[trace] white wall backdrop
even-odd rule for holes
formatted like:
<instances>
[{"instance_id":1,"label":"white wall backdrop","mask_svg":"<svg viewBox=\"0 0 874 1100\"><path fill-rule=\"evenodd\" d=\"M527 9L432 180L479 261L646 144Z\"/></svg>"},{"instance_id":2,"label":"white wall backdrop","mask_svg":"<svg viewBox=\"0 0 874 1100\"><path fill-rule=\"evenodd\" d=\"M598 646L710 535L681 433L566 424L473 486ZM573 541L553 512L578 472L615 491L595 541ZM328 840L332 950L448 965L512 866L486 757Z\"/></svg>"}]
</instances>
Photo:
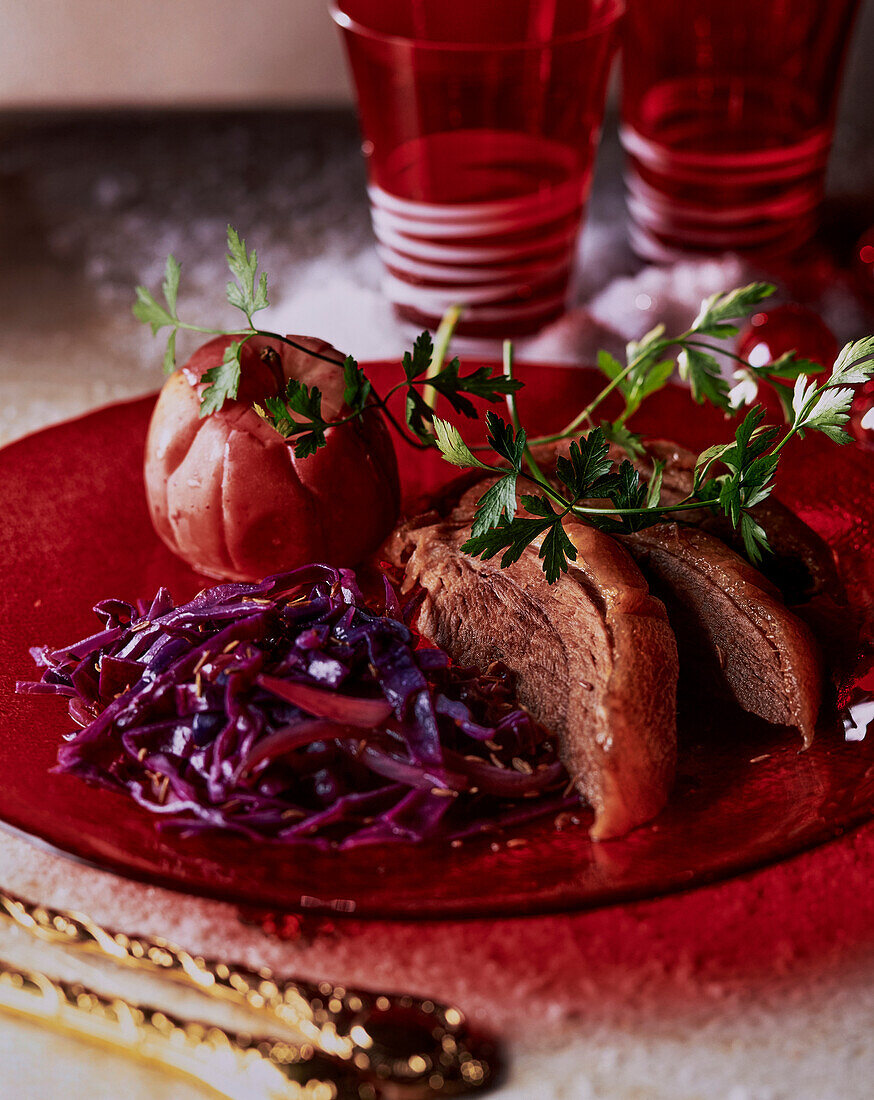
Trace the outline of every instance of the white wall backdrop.
<instances>
[{"instance_id":1,"label":"white wall backdrop","mask_svg":"<svg viewBox=\"0 0 874 1100\"><path fill-rule=\"evenodd\" d=\"M0 108L122 106L223 106L265 104L319 104L349 102L350 96L338 34L328 12L328 0L23 0L0 0ZM845 84L844 116L869 132L874 128L874 69L868 60L874 48L874 0L862 0L859 24Z\"/></svg>"},{"instance_id":2,"label":"white wall backdrop","mask_svg":"<svg viewBox=\"0 0 874 1100\"><path fill-rule=\"evenodd\" d=\"M236 105L250 103L322 103L348 100L346 74L337 30L328 12L326 0L71 0L0 0L0 107L130 105Z\"/></svg>"}]
</instances>

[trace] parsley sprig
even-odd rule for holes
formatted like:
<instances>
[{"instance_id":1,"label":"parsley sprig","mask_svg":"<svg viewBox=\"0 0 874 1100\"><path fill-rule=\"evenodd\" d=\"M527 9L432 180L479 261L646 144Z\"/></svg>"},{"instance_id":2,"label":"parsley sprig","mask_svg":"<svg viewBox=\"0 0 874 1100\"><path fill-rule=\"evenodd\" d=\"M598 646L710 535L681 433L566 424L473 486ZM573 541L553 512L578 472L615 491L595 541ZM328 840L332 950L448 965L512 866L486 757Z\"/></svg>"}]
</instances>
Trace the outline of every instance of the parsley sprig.
<instances>
[{"instance_id":1,"label":"parsley sprig","mask_svg":"<svg viewBox=\"0 0 874 1100\"><path fill-rule=\"evenodd\" d=\"M614 534L628 534L702 508L723 513L740 532L748 557L756 564L768 550L767 536L752 510L773 492L775 474L783 449L793 437L817 430L838 444L852 441L845 429L856 386L874 377L874 336L846 345L827 378L819 382L807 377L822 370L820 365L790 353L760 369L714 342L737 334L739 321L775 290L770 284L758 283L706 299L689 329L677 337L668 337L661 325L627 346L625 366L603 351L597 361L608 382L593 400L559 432L529 440L520 424L514 396L506 401L514 429L492 414L487 420L487 444L472 449L450 424L439 425L438 443L445 458L455 464L487 470L497 478L477 504L471 535L462 549L485 560L500 554L502 568L517 560L528 546L536 544L548 580L552 583L577 559L577 550L565 527L569 521L583 521ZM771 385L781 397L787 420L786 429L764 424L765 407L754 405L737 426L732 442L708 448L698 457L691 493L671 505L661 503L662 464L657 462L646 479L630 461L613 462L610 444L618 445L634 459L645 454L641 439L625 425L647 397L667 384L674 368L671 350L696 402L708 402L733 417L743 405L724 378L717 355L739 361L745 380ZM543 474L531 449L571 438L567 456L557 458L551 477ZM598 407L616 389L624 400L624 408L615 420L595 422ZM538 495L516 494L520 477L535 484ZM482 451L491 450L504 461L498 466L482 462ZM512 356L505 351L505 373L511 374ZM783 383L795 378L794 390Z\"/></svg>"},{"instance_id":2,"label":"parsley sprig","mask_svg":"<svg viewBox=\"0 0 874 1100\"><path fill-rule=\"evenodd\" d=\"M471 397L495 403L519 388L522 384L486 367L463 374L458 358L446 362L446 350L459 314L456 309L434 343L430 334L424 331L402 359L403 379L381 395L351 355L344 360L312 350L286 336L257 326L253 316L269 307L267 275L259 271L258 255L231 225L227 232L227 263L233 279L227 283L226 296L229 304L243 313L247 324L236 329L207 328L180 319L177 307L181 267L173 255L168 257L162 287L163 303L146 286L137 287L133 315L151 327L153 335L169 329L164 358L165 374L175 369L178 332L241 337L226 346L221 363L202 374L201 418L220 410L226 401L236 399L240 387L242 349L255 335L283 343L314 357L341 366L344 374L344 401L349 411L342 416L327 420L322 413L322 392L292 378L281 392L265 396L256 411L286 439L293 440L296 457L305 458L327 443L326 431L362 417L368 405L379 407L407 442L420 449L434 446L434 403L441 394L459 414L476 419L477 411ZM405 391L405 424L399 423L386 404L399 390Z\"/></svg>"},{"instance_id":3,"label":"parsley sprig","mask_svg":"<svg viewBox=\"0 0 874 1100\"><path fill-rule=\"evenodd\" d=\"M793 392L791 420L785 429L764 423L765 408L754 405L736 428L733 441L708 448L697 459L691 493L669 506L660 502L663 464L656 462L648 479L627 459L616 465L611 456L609 438L600 425L570 443L567 456L557 458L553 476L547 479L537 465L526 472L521 459L528 442L520 427L512 447L506 446L513 430L492 413L487 421L489 447L509 463L509 468L482 463L452 426L441 425L437 441L448 461L489 470L498 478L478 502L472 533L461 549L486 560L502 552L502 568L517 560L528 546L540 539L538 552L550 584L577 559L577 550L564 528L568 520L582 520L612 534L628 534L670 519L683 512L705 508L723 513L741 534L748 558L756 564L768 550L767 535L751 511L771 494L781 453L792 438L816 430L840 445L853 442L845 428L854 395L854 387L874 377L874 336L846 345L828 378L819 383L799 373ZM540 496L517 495L516 486L520 476L536 484ZM517 514L520 506L528 515Z\"/></svg>"},{"instance_id":4,"label":"parsley sprig","mask_svg":"<svg viewBox=\"0 0 874 1100\"><path fill-rule=\"evenodd\" d=\"M677 336L668 336L663 324L656 325L640 339L627 342L625 365L605 351L599 352L597 363L599 369L608 379L607 385L559 432L533 439L532 445L555 442L596 426L594 413L615 389L623 400L624 407L616 419L600 422L606 438L623 449L632 459L643 454L642 439L625 425L647 397L665 387L677 367L681 378L689 384L693 399L700 404L707 402L732 415L741 403L724 377L718 356L737 360L745 382L753 378L757 384L819 372L821 366L789 352L774 364L758 369L717 342L739 333L738 322L747 316L777 289L770 283L756 282L729 292L714 294L703 301L698 314L689 329Z\"/></svg>"},{"instance_id":5,"label":"parsley sprig","mask_svg":"<svg viewBox=\"0 0 874 1100\"><path fill-rule=\"evenodd\" d=\"M534 544L549 582L554 583L578 558L568 524L582 521L614 534L631 533L702 507L725 515L741 533L749 560L757 562L768 548L766 535L752 510L771 494L780 457L790 440L817 431L840 445L851 441L846 429L855 387L874 377L874 336L846 345L826 378L813 379L822 367L791 352L768 366L756 367L720 342L738 333L738 323L774 292L774 286L760 282L707 298L688 330L670 337L662 324L626 346L625 363L602 350L597 361L606 384L559 432L531 438L520 421L512 344L505 343L503 371L483 367L464 373L457 358L448 359L448 348L460 310L449 311L434 340L424 331L401 359L399 381L381 394L354 358L337 359L255 325L255 315L269 307L267 276L258 269L258 257L233 227L228 227L228 302L245 316L245 325L233 330L211 329L180 320L177 307L181 268L172 255L167 259L160 302L146 287L137 287L134 314L154 332L169 330L163 364L167 373L175 367L178 331L237 337L228 344L221 363L203 373L200 416L208 416L238 395L243 347L256 335L284 344L343 368L345 410L340 417L325 417L320 389L293 379L254 407L260 416L293 444L296 457L306 458L327 444L327 432L364 416L367 408L378 407L407 442L420 449L437 448L448 463L490 475L491 481L476 503L470 535L461 549L486 560L499 554L502 568L515 562ZM642 439L627 423L650 396L666 386L676 367L697 403L710 403L731 418L750 405L730 442L705 449L697 459L690 495L669 505L661 501L662 464L656 462L646 478L628 458L615 462L616 447L633 459L646 455ZM477 419L476 399L506 404L509 421L490 410L485 414L486 444L468 444L457 427L434 413L440 396L462 417ZM764 407L753 404L761 385L771 386L780 398L787 426L766 425ZM568 439L567 450L546 473L538 462L538 447ZM623 400L620 413L609 420L598 414L602 405L614 392ZM403 394L403 423L387 406L397 392ZM726 379L720 362L725 357L737 363L732 387Z\"/></svg>"}]
</instances>

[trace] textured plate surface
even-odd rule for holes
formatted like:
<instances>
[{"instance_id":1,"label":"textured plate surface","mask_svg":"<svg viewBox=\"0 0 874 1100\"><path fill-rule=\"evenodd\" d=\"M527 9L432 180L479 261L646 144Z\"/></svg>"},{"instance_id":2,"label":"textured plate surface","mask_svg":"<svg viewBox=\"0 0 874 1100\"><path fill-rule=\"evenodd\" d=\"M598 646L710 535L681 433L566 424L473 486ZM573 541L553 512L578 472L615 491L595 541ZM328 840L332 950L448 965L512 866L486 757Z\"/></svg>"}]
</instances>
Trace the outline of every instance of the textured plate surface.
<instances>
[{"instance_id":1,"label":"textured plate surface","mask_svg":"<svg viewBox=\"0 0 874 1100\"><path fill-rule=\"evenodd\" d=\"M823 728L811 750L800 754L796 738L745 719L720 730L709 719L681 750L678 780L670 804L657 821L622 840L593 845L586 836L589 815L559 833L549 821L513 831L528 843L510 848L486 838L461 847L367 848L341 854L312 852L216 835L185 839L155 830L154 818L125 798L50 772L61 736L69 727L63 699L14 696L13 681L34 676L29 645L59 645L94 631L90 608L100 597L145 598L165 584L178 600L187 599L205 583L168 552L152 533L141 485L142 446L153 401L150 397L104 409L26 438L0 452L0 546L5 576L0 591L0 821L71 856L138 879L221 899L274 908L340 911L379 917L505 915L578 909L660 894L729 876L820 843L871 816L874 809L874 737L846 744L840 733ZM855 448L838 448L817 438L789 454L779 494L836 547L855 602L866 606L874 587L874 556L870 553L872 461ZM519 398L524 422L543 432L558 428L593 388L592 373L568 368L522 366L518 374L529 385ZM655 398L637 423L640 429L697 447L728 434L719 415L692 405L685 391L671 388ZM454 475L438 457L410 451L400 456L407 504ZM373 363L367 368L377 383L398 368Z\"/></svg>"}]
</instances>

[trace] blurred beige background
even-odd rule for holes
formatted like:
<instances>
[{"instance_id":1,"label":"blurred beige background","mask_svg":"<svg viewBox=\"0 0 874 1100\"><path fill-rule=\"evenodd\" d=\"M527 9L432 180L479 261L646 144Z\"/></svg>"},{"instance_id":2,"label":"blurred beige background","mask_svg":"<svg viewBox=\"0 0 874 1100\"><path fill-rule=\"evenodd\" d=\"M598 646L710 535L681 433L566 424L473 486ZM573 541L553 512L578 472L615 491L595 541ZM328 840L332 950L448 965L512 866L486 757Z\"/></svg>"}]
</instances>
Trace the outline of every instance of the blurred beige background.
<instances>
[{"instance_id":1,"label":"blurred beige background","mask_svg":"<svg viewBox=\"0 0 874 1100\"><path fill-rule=\"evenodd\" d=\"M249 0L244 4L227 0L0 0L0 108L173 106L320 105L350 102L351 98L338 35L328 12L328 0ZM845 82L842 118L849 116L869 134L874 128L874 68L865 61L874 47L874 1L862 0L856 38Z\"/></svg>"},{"instance_id":2,"label":"blurred beige background","mask_svg":"<svg viewBox=\"0 0 874 1100\"><path fill-rule=\"evenodd\" d=\"M338 33L329 14L327 0L247 0L246 4L221 0L0 0L0 104L3 108L124 106L226 106L250 104L318 104L346 102L349 98Z\"/></svg>"}]
</instances>

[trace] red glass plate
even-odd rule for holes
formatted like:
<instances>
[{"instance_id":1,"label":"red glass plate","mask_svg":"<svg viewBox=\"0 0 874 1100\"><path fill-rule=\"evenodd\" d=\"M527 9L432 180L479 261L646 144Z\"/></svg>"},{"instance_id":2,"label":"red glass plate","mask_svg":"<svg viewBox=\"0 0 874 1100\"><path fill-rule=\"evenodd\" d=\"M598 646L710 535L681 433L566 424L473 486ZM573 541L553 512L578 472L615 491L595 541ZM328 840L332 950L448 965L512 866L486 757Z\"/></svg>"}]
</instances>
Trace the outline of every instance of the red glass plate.
<instances>
[{"instance_id":1,"label":"red glass plate","mask_svg":"<svg viewBox=\"0 0 874 1100\"><path fill-rule=\"evenodd\" d=\"M854 743L824 728L809 751L801 753L796 736L743 719L717 737L708 719L681 749L677 784L669 805L656 821L621 840L592 844L587 837L588 814L581 812L579 825L556 831L551 820L513 830L528 843L508 848L500 837L472 841L455 850L445 845L367 848L341 853L314 852L216 835L185 839L156 829L154 818L119 794L88 787L81 780L51 773L61 735L70 727L62 699L13 695L14 680L34 676L27 647L37 644L59 645L94 630L90 606L103 596L148 597L163 583L182 601L205 583L172 556L152 533L141 485L142 446L154 397L112 406L29 437L0 451L0 550L5 572L0 598L0 821L73 857L140 880L226 900L277 909L319 909L383 917L492 916L578 909L660 894L725 877L818 844L871 816L874 809L874 736ZM871 458L855 448L840 449L817 437L789 454L780 494L836 547L856 603L867 605L874 588L874 557L868 549L872 519ZM529 384L521 399L524 421L542 431L556 430L593 390L593 373L568 368L522 367L519 376ZM728 431L718 414L692 405L685 391L671 388L651 400L639 428L699 447ZM407 503L454 475L436 456L402 455ZM377 383L397 367L369 365Z\"/></svg>"}]
</instances>

